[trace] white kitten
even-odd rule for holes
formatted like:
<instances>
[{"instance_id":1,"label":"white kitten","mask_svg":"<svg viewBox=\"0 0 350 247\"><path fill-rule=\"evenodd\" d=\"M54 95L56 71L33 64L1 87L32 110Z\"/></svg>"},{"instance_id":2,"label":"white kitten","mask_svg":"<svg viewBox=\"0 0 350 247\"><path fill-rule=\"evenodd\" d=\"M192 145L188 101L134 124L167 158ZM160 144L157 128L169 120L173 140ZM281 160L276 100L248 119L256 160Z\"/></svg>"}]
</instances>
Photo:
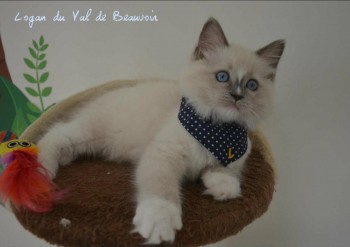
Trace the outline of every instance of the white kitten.
<instances>
[{"instance_id":1,"label":"white kitten","mask_svg":"<svg viewBox=\"0 0 350 247\"><path fill-rule=\"evenodd\" d=\"M236 45L229 45L218 22L211 17L204 26L193 56L180 82L164 81L157 81L141 83L136 86L109 92L96 99L92 100L76 112L69 121L55 124L38 143L40 149L39 160L55 175L59 165L64 165L69 163L82 153L101 154L107 159L115 161L126 160L137 164L135 180L137 188L137 207L134 219L135 231L139 233L151 244L174 240L176 231L182 228L180 186L184 178L195 179L201 176L206 189L205 194L209 194L218 200L227 200L240 196L240 181L241 171L252 146L247 135L247 129L255 126L266 114L270 108L273 84L277 65L284 49L284 41L278 40L255 52Z\"/></svg>"}]
</instances>

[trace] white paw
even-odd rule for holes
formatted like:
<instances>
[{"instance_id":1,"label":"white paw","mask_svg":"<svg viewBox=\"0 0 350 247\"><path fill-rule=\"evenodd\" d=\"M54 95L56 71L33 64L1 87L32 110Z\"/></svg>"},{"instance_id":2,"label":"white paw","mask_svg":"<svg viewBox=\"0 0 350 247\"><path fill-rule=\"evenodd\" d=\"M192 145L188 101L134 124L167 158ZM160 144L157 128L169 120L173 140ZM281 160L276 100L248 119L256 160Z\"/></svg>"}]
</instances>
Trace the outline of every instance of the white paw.
<instances>
[{"instance_id":1,"label":"white paw","mask_svg":"<svg viewBox=\"0 0 350 247\"><path fill-rule=\"evenodd\" d=\"M222 201L235 198L241 196L240 182L238 178L229 174L222 173L222 172L209 171L204 174L202 178L203 182L207 189L205 190L204 194L209 194L213 196L216 200Z\"/></svg>"},{"instance_id":2,"label":"white paw","mask_svg":"<svg viewBox=\"0 0 350 247\"><path fill-rule=\"evenodd\" d=\"M135 226L134 232L138 233L147 240L145 244L158 244L164 241L168 242L173 242L175 238L176 231L182 229L181 211L176 204L159 198L154 198L150 199L147 199L139 203L136 209L136 214L133 219L133 223Z\"/></svg>"}]
</instances>

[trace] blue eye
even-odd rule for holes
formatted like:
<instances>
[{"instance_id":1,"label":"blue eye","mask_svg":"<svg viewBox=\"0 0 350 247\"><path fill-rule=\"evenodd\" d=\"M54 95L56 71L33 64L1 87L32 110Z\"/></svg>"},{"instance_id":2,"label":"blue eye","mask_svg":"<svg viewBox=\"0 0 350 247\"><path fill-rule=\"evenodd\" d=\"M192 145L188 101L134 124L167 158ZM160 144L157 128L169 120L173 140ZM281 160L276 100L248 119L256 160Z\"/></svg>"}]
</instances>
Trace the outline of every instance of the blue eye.
<instances>
[{"instance_id":1,"label":"blue eye","mask_svg":"<svg viewBox=\"0 0 350 247\"><path fill-rule=\"evenodd\" d=\"M259 86L257 81L253 79L251 79L247 82L246 86L249 90L254 91L256 91L258 89L258 85Z\"/></svg>"},{"instance_id":2,"label":"blue eye","mask_svg":"<svg viewBox=\"0 0 350 247\"><path fill-rule=\"evenodd\" d=\"M230 77L228 72L224 71L221 71L216 74L216 78L218 82L227 82L229 80L229 76Z\"/></svg>"}]
</instances>

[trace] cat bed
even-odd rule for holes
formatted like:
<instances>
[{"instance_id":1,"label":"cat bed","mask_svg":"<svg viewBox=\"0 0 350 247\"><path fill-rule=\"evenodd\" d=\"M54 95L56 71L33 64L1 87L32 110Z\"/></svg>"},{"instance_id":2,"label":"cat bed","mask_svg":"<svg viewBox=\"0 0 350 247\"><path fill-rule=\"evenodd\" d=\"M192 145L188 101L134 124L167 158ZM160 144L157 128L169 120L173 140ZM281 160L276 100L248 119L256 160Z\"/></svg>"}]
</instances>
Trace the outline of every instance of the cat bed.
<instances>
[{"instance_id":1,"label":"cat bed","mask_svg":"<svg viewBox=\"0 0 350 247\"><path fill-rule=\"evenodd\" d=\"M144 241L141 236L135 233L131 234L133 228L132 221L135 211L134 193L135 189L132 181L134 166L130 164L110 162L94 159L81 158L70 165L61 167L54 181L61 189L68 188L70 196L54 206L53 210L47 213L35 213L28 211L18 211L12 209L16 217L23 227L37 236L52 244L68 247L80 247L84 246L105 247L137 246L142 245ZM250 223L262 215L267 210L273 195L275 182L274 163L268 144L260 131L249 133L252 140L252 151L249 157L243 174L244 178L241 186L242 192L242 197L224 202L215 201L210 195L202 195L204 188L200 180L196 183L189 182L183 185L183 228L177 232L176 239L172 246L198 246L213 243L219 241L237 233ZM57 104L44 114L23 133L20 137L36 143L53 122L67 120L78 106L92 99L112 90L116 90L121 87L127 87L141 82L133 81L115 81L92 88L71 97Z\"/></svg>"}]
</instances>

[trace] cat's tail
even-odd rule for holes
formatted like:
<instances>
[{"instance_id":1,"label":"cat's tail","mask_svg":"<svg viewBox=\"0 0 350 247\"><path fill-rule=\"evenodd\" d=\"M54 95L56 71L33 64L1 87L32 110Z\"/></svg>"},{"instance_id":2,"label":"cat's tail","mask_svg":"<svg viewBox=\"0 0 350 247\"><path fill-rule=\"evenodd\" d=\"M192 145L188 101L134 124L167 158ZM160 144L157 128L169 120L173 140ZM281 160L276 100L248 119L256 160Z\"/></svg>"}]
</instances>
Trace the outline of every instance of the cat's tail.
<instances>
[{"instance_id":1,"label":"cat's tail","mask_svg":"<svg viewBox=\"0 0 350 247\"><path fill-rule=\"evenodd\" d=\"M22 150L17 150L7 154L2 159L3 163L7 165L0 177L0 197L3 202L10 200L15 208L18 210L23 209L28 209L35 212L46 212L52 209L54 202L60 200L65 196L66 192L57 192L57 187L50 178L48 170L37 161L37 148L27 148Z\"/></svg>"}]
</instances>

